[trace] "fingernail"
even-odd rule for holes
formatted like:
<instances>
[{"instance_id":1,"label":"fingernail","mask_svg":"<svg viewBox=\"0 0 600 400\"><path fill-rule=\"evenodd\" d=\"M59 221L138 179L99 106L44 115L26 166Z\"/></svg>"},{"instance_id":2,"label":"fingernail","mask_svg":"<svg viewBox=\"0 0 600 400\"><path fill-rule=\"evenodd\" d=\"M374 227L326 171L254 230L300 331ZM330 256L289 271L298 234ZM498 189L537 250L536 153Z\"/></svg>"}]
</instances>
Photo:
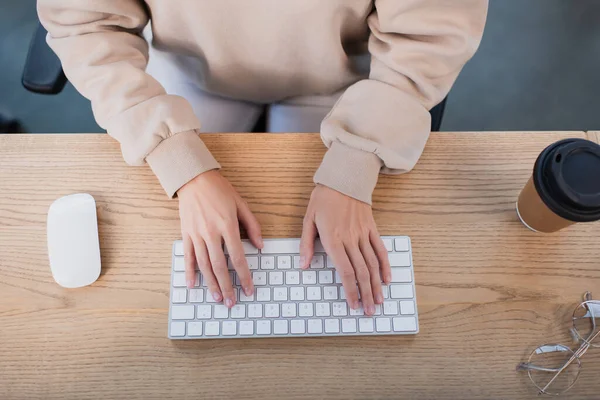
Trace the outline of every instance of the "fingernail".
<instances>
[{"instance_id":1,"label":"fingernail","mask_svg":"<svg viewBox=\"0 0 600 400\"><path fill-rule=\"evenodd\" d=\"M233 305L234 305L232 300L228 298L228 299L225 300L225 305L229 308L233 307Z\"/></svg>"},{"instance_id":2,"label":"fingernail","mask_svg":"<svg viewBox=\"0 0 600 400\"><path fill-rule=\"evenodd\" d=\"M375 311L375 307L372 305L371 305L367 307L367 314L372 315L373 315Z\"/></svg>"},{"instance_id":3,"label":"fingernail","mask_svg":"<svg viewBox=\"0 0 600 400\"><path fill-rule=\"evenodd\" d=\"M194 280L189 280L189 279L185 282L187 283L187 287L190 288L190 289L194 287L194 282L195 284Z\"/></svg>"},{"instance_id":4,"label":"fingernail","mask_svg":"<svg viewBox=\"0 0 600 400\"><path fill-rule=\"evenodd\" d=\"M358 309L360 306L359 302L357 301L353 303L352 306L353 309Z\"/></svg>"},{"instance_id":5,"label":"fingernail","mask_svg":"<svg viewBox=\"0 0 600 400\"><path fill-rule=\"evenodd\" d=\"M300 264L301 268L304 268L305 266L306 258L304 256L300 256Z\"/></svg>"},{"instance_id":6,"label":"fingernail","mask_svg":"<svg viewBox=\"0 0 600 400\"><path fill-rule=\"evenodd\" d=\"M220 293L216 292L212 294L214 300L217 301L221 301L221 297Z\"/></svg>"},{"instance_id":7,"label":"fingernail","mask_svg":"<svg viewBox=\"0 0 600 400\"><path fill-rule=\"evenodd\" d=\"M261 249L264 247L264 242L262 238L263 237L259 238L259 245Z\"/></svg>"},{"instance_id":8,"label":"fingernail","mask_svg":"<svg viewBox=\"0 0 600 400\"><path fill-rule=\"evenodd\" d=\"M246 296L248 296L252 295L252 289L249 287L244 287L244 292Z\"/></svg>"},{"instance_id":9,"label":"fingernail","mask_svg":"<svg viewBox=\"0 0 600 400\"><path fill-rule=\"evenodd\" d=\"M377 294L376 297L376 301L379 305L380 304L383 302L383 298L382 294Z\"/></svg>"}]
</instances>

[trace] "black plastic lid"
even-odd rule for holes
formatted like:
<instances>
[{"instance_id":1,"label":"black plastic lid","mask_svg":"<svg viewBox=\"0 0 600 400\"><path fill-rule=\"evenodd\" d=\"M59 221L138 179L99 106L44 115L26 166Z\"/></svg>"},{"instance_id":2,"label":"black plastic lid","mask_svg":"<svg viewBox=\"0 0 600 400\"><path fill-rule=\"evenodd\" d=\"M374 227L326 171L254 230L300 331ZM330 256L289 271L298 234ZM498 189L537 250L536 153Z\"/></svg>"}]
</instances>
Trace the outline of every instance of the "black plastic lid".
<instances>
[{"instance_id":1,"label":"black plastic lid","mask_svg":"<svg viewBox=\"0 0 600 400\"><path fill-rule=\"evenodd\" d=\"M600 145L584 139L567 139L555 143L546 148L539 156L534 167L534 183L537 191L544 203L555 213L565 219L576 222L588 222L600 220Z\"/></svg>"}]
</instances>

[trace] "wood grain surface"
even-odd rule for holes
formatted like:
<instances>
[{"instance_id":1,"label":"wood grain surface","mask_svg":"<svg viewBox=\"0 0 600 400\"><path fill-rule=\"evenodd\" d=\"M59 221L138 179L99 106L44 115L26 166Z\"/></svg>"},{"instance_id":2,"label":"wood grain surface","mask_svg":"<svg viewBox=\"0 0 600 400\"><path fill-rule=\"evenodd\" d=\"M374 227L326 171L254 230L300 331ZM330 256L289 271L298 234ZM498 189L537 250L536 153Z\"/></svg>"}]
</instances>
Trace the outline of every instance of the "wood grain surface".
<instances>
[{"instance_id":1,"label":"wood grain surface","mask_svg":"<svg viewBox=\"0 0 600 400\"><path fill-rule=\"evenodd\" d=\"M412 237L421 333L414 337L401 337L175 341L167 340L167 315L171 242L179 238L178 202L168 199L147 167L129 167L122 161L118 144L106 135L0 135L0 399L201 398L260 399L497 399L538 398L526 375L514 369L539 344L557 342L572 345L568 333L571 313L586 289L600 294L600 224L581 224L552 235L534 234L519 223L514 208L518 193L528 179L536 156L546 145L565 137L586 137L586 132L434 133L419 164L412 173L401 176L382 176L374 195L374 212L381 234L406 234ZM265 237L300 237L303 214L313 187L312 178L325 150L318 136L309 134L228 134L203 136L207 144L224 167L223 172L247 200L262 225ZM73 290L63 289L53 282L47 260L45 225L48 207L57 197L78 192L91 193L97 201L103 268L101 277L92 286ZM565 399L596 399L600 397L600 348L586 353L580 380Z\"/></svg>"}]
</instances>

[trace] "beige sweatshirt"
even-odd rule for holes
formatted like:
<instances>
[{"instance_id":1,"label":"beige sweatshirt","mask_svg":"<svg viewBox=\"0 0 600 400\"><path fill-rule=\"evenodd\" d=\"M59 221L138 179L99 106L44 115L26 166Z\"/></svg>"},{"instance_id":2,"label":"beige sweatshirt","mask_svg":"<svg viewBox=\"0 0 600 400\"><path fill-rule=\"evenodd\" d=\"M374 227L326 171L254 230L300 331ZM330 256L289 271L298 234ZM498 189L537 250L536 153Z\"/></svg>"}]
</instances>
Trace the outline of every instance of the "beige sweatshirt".
<instances>
[{"instance_id":1,"label":"beige sweatshirt","mask_svg":"<svg viewBox=\"0 0 600 400\"><path fill-rule=\"evenodd\" d=\"M199 58L202 68L194 73L205 91L232 98L267 103L294 96L328 94L348 88L322 124L321 135L328 150L313 180L369 204L379 173L397 174L411 170L423 151L430 129L429 110L445 97L466 61L473 55L481 39L487 11L487 0L145 0L38 0L38 13L43 24L49 32L48 43L61 59L67 77L82 94L90 99L98 124L120 142L125 160L134 165L148 163L170 196L195 176L220 166L199 137L200 123L186 100L166 93L163 87L144 71L148 61L148 45L140 33L151 20L154 46L159 49ZM371 53L370 69L360 68L360 58Z\"/></svg>"}]
</instances>

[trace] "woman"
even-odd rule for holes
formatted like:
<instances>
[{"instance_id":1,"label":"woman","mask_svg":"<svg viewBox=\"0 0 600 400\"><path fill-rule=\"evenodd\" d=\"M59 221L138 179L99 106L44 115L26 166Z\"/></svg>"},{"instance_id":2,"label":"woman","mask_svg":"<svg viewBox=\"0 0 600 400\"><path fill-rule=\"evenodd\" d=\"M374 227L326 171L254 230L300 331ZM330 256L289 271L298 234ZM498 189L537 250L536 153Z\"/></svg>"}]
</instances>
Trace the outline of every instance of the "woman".
<instances>
[{"instance_id":1,"label":"woman","mask_svg":"<svg viewBox=\"0 0 600 400\"><path fill-rule=\"evenodd\" d=\"M178 195L188 283L192 285L196 261L215 300L231 307L236 303L221 243L225 243L247 296L254 290L241 243L238 220L244 225L254 246L262 247L261 228L245 202L219 171L219 165L202 142L200 132L250 131L264 104L269 106L269 130L283 132L318 131L329 149L314 178L316 184L307 209L301 241L302 268L309 266L317 233L342 278L349 306L359 308L359 291L366 315L372 315L383 299L381 281L389 283L391 276L387 253L377 231L370 204L379 173L396 174L412 170L428 139L430 120L428 111L445 97L466 61L473 55L482 36L488 0L145 0L38 0L38 13L49 34L48 42L61 59L66 75L78 90L90 100L98 123L120 142L125 160L137 166L147 161L169 196ZM151 27L145 39L141 33L150 21Z\"/></svg>"}]
</instances>

